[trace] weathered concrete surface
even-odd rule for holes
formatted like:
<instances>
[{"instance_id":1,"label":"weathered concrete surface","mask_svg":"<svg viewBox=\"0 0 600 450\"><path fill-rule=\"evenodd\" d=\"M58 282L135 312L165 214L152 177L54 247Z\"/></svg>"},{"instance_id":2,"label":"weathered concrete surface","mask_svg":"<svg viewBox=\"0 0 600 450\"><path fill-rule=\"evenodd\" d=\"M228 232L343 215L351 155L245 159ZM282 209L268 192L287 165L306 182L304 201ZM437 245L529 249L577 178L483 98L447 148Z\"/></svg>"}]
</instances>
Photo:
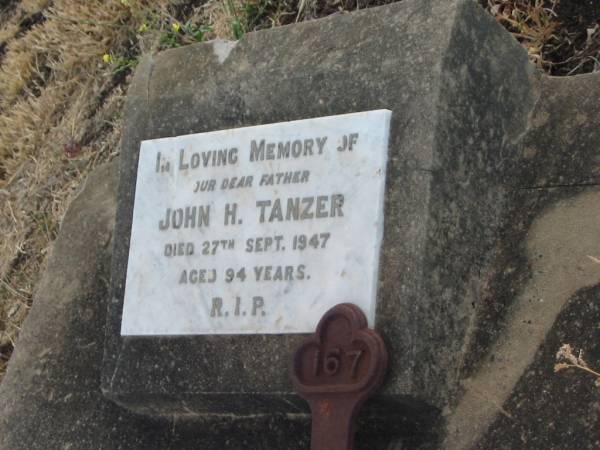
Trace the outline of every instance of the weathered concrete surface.
<instances>
[{"instance_id":1,"label":"weathered concrete surface","mask_svg":"<svg viewBox=\"0 0 600 450\"><path fill-rule=\"evenodd\" d=\"M114 432L113 428L119 419L118 409L105 401L99 393L98 369L103 347L103 322L114 220L116 179L114 165L106 167L88 180L84 192L72 204L62 224L60 235L54 245L47 272L38 286L33 307L23 327L18 346L11 360L7 374L0 387L0 449L99 448L96 444L99 433L116 442L133 443L123 432ZM155 436L151 424L147 425L149 436ZM106 419L114 412L116 421Z\"/></svg>"},{"instance_id":2,"label":"weathered concrete surface","mask_svg":"<svg viewBox=\"0 0 600 450\"><path fill-rule=\"evenodd\" d=\"M540 86L539 99L532 113L527 134L523 136L521 164L523 168L517 188L512 192L511 207L507 212L495 263L501 269L475 305L477 316L462 376L463 393L458 402L447 410L447 436L444 446L451 449L490 448L597 448L600 441L600 430L595 425L598 415L598 389L588 375L573 373L553 374L554 356L562 343L569 343L585 350L591 365L600 366L600 344L598 340L600 317L597 295L600 284L600 265L597 261L600 248L600 130L600 73L563 79L544 77Z\"/></svg>"},{"instance_id":3,"label":"weathered concrete surface","mask_svg":"<svg viewBox=\"0 0 600 450\"><path fill-rule=\"evenodd\" d=\"M154 413L260 411L304 412L306 408L292 392L287 372L289 359L303 336L200 336L153 338L119 337L139 143L145 139L383 108L393 110L383 247L376 327L387 340L391 355L390 374L381 395L370 406L389 413L399 404L409 405L413 413L437 414L455 396L467 337L475 315L471 305L486 279L508 187L515 179L519 137L525 132L528 115L534 103L537 78L522 48L476 4L469 0L438 1L418 0L297 25L249 34L228 53L210 43L168 51L141 62L129 94L122 154L121 182L103 384L105 395L137 411Z\"/></svg>"},{"instance_id":4,"label":"weathered concrete surface","mask_svg":"<svg viewBox=\"0 0 600 450\"><path fill-rule=\"evenodd\" d=\"M460 431L449 440L448 448L459 449L470 449L487 425L499 415L515 420L512 413L503 406L513 394L516 385L533 362L540 347L546 341L548 332L553 326L559 314L580 289L589 286L600 285L600 265L587 256L600 248L598 229L600 222L600 188L586 191L578 191L574 197L561 200L536 219L529 231L526 242L528 259L530 263L531 276L515 297L501 335L490 350L482 367L470 377L463 380L465 394L461 399L449 422L449 429ZM536 379L531 381L552 384L552 378L563 376L552 374L553 354L559 349L559 343L550 349L550 357L544 361L539 359ZM600 318L598 307L588 294L588 303L581 305L579 312L583 318L593 316ZM522 402L529 404L535 401L539 390L535 389L522 395ZM548 420L549 416L533 414L536 419ZM596 346L592 340L582 344L587 348ZM549 439L544 443L551 447L558 442ZM564 321L561 328L568 330L569 324ZM569 327L578 329L577 321ZM588 378L587 382L593 390L593 385ZM570 413L562 412L563 419ZM535 444L534 448L546 448ZM499 448L494 445L483 448ZM524 417L528 421L534 417ZM583 405L574 405L575 409ZM599 432L595 438L600 438Z\"/></svg>"}]
</instances>

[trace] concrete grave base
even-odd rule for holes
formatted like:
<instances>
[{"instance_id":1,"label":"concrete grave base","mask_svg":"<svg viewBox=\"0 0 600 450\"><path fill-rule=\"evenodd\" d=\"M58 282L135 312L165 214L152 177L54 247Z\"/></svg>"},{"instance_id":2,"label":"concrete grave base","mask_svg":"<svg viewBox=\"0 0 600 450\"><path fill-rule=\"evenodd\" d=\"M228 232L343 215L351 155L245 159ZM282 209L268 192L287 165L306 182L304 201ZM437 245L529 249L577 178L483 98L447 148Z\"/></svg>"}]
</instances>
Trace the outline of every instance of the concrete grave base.
<instances>
[{"instance_id":1,"label":"concrete grave base","mask_svg":"<svg viewBox=\"0 0 600 450\"><path fill-rule=\"evenodd\" d=\"M264 412L298 413L307 410L293 393L288 378L289 357L304 338L300 334L255 335L120 336L138 158L142 140L380 109L392 110L386 179L384 220L374 328L385 337L390 354L390 372L381 393L369 407L385 417L402 404L412 416L424 411L437 416L458 392L458 376L475 311L471 306L480 290L495 274L489 267L509 192L518 180L519 139L525 132L539 77L519 44L476 3L469 0L412 0L248 35L232 48L215 42L166 51L141 61L128 93L121 159L121 171L102 389L109 398L135 411L150 414Z\"/></svg>"},{"instance_id":2,"label":"concrete grave base","mask_svg":"<svg viewBox=\"0 0 600 450\"><path fill-rule=\"evenodd\" d=\"M387 415L363 414L358 449L469 449L598 448L600 441L598 390L591 375L573 370L553 374L554 354L564 342L585 350L584 357L592 367L600 368L600 342L598 338L600 279L600 107L600 73L564 79L539 77L533 82L526 124L512 142L513 179L506 180L504 208L498 211L498 227L488 236L493 245L485 274L461 300L469 299L469 319L462 339L451 343L461 364L418 352L409 362L420 373L443 374L448 367L454 367L451 377L458 385L422 386L421 393L434 392L440 408L430 416L414 408L408 412L393 402L385 404ZM96 170L68 211L10 365L0 389L0 450L72 449L306 449L309 445L309 419L302 409L285 414L274 411L200 415L195 411L143 416L118 406L104 396L101 389L110 273L117 201L118 164L112 163ZM446 299L438 296L428 299L443 311ZM455 260L440 254L441 267L451 266ZM447 340L457 336L438 330ZM458 249L468 250L468 239ZM292 355L281 353L282 361ZM282 384L288 375L281 373Z\"/></svg>"}]
</instances>

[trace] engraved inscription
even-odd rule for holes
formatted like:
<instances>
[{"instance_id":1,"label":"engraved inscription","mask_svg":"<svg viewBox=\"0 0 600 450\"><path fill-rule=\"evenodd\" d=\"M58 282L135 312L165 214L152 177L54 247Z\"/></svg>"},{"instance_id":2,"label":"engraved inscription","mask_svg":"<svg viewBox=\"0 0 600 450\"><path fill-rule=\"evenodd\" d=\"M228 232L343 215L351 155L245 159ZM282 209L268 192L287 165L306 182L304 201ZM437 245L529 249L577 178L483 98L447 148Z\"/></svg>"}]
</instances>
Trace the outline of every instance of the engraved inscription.
<instances>
[{"instance_id":1,"label":"engraved inscription","mask_svg":"<svg viewBox=\"0 0 600 450\"><path fill-rule=\"evenodd\" d=\"M324 312L341 300L351 301L361 306L373 321L379 252L383 229L383 197L390 117L390 111L374 111L145 141L141 144L121 331L123 335L215 334L242 333L293 333L310 331ZM343 364L352 374L360 364L362 354L340 348L314 355L314 373L335 374Z\"/></svg>"}]
</instances>

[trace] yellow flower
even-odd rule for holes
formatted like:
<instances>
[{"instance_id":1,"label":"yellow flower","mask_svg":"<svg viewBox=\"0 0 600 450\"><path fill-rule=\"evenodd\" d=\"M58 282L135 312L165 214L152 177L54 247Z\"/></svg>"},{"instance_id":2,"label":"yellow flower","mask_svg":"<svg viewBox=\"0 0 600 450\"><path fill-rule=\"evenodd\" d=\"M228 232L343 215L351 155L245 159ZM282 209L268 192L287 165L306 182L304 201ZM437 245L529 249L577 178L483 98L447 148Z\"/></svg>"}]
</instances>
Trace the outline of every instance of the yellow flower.
<instances>
[{"instance_id":1,"label":"yellow flower","mask_svg":"<svg viewBox=\"0 0 600 450\"><path fill-rule=\"evenodd\" d=\"M111 55L107 53L105 54L104 54L102 58L105 63L111 63L113 59Z\"/></svg>"},{"instance_id":2,"label":"yellow flower","mask_svg":"<svg viewBox=\"0 0 600 450\"><path fill-rule=\"evenodd\" d=\"M143 33L147 31L148 29L148 25L146 23L142 23L138 29L139 34L140 33Z\"/></svg>"},{"instance_id":3,"label":"yellow flower","mask_svg":"<svg viewBox=\"0 0 600 450\"><path fill-rule=\"evenodd\" d=\"M129 1L130 0L121 0L121 4L125 6L130 6Z\"/></svg>"},{"instance_id":4,"label":"yellow flower","mask_svg":"<svg viewBox=\"0 0 600 450\"><path fill-rule=\"evenodd\" d=\"M171 24L171 26L174 32L178 33L180 31L181 27L181 25L177 22L175 22Z\"/></svg>"}]
</instances>

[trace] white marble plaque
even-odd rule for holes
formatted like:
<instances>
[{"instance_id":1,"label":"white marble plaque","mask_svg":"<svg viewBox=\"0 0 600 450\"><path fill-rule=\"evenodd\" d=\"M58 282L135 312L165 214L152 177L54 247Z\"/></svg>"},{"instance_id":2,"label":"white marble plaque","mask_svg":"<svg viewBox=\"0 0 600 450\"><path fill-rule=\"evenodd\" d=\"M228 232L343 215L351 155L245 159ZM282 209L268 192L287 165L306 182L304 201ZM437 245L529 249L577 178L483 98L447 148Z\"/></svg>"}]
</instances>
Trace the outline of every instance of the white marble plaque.
<instances>
[{"instance_id":1,"label":"white marble plaque","mask_svg":"<svg viewBox=\"0 0 600 450\"><path fill-rule=\"evenodd\" d=\"M141 143L121 330L121 335L159 335L289 333L312 332L322 315L338 302L351 302L361 306L372 326L374 322L380 246L382 238L385 179L391 112L386 110L365 112L145 141Z\"/></svg>"}]
</instances>

